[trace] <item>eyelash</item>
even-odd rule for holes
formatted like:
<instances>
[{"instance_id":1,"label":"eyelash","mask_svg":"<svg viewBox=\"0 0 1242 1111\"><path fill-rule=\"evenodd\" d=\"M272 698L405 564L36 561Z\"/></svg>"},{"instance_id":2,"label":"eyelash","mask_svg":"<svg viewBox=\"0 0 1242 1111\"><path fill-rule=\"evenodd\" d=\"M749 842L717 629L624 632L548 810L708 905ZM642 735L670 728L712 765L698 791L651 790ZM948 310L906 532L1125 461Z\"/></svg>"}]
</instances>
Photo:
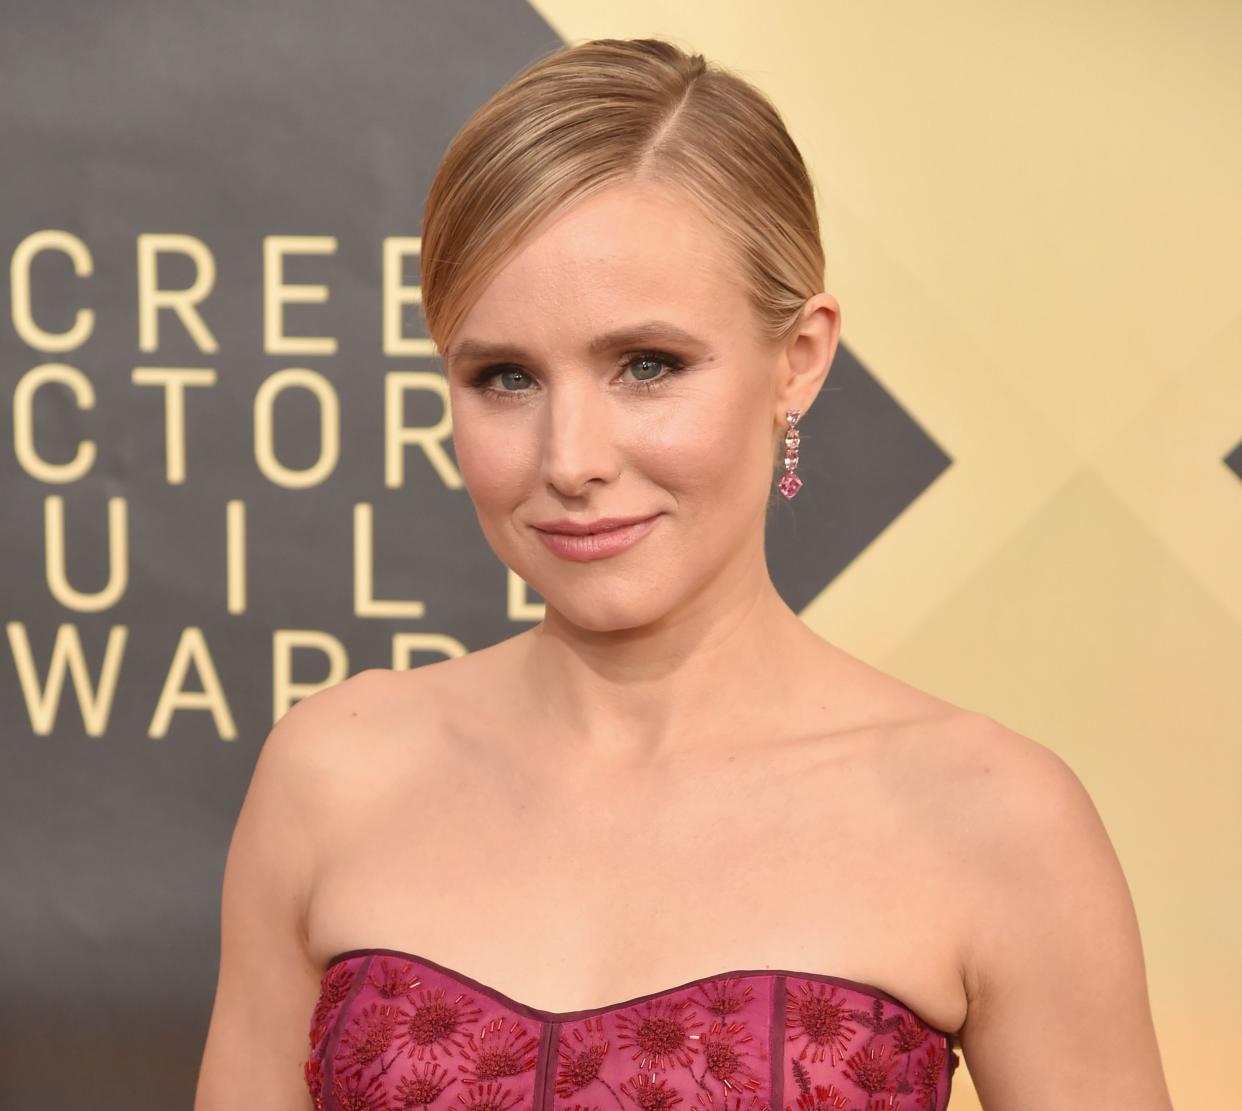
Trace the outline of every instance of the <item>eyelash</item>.
<instances>
[{"instance_id":1,"label":"eyelash","mask_svg":"<svg viewBox=\"0 0 1242 1111\"><path fill-rule=\"evenodd\" d=\"M666 373L658 378L646 381L636 380L630 387L647 392L663 387L685 368L685 363L670 353L656 350L644 350L626 354L621 363L623 368L642 360L660 363L665 367ZM486 395L501 395L507 398L515 398L531 391L497 389L487 385L496 375L512 370L528 373L520 367L507 364L492 364L480 369L470 382L471 387Z\"/></svg>"}]
</instances>

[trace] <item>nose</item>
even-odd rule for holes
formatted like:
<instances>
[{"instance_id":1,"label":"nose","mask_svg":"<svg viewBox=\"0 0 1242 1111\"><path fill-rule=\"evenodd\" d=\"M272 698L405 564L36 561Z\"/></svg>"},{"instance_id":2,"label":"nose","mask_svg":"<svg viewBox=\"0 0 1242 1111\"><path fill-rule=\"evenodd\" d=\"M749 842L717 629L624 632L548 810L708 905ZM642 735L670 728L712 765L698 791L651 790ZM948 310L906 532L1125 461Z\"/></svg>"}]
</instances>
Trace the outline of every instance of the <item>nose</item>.
<instances>
[{"instance_id":1,"label":"nose","mask_svg":"<svg viewBox=\"0 0 1242 1111\"><path fill-rule=\"evenodd\" d=\"M579 497L587 492L592 482L606 484L616 480L621 470L620 456L615 441L615 431L608 403L592 382L578 382L551 389L552 396L544 409L541 461L542 477L550 488L564 497Z\"/></svg>"}]
</instances>

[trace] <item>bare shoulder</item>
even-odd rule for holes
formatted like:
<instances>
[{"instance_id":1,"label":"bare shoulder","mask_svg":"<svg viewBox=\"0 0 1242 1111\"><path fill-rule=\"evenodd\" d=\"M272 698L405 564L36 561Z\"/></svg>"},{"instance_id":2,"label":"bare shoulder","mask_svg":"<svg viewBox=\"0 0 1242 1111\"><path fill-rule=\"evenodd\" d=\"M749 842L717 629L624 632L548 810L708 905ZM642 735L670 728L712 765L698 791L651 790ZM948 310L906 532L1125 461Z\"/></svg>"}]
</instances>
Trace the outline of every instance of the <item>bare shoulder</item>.
<instances>
[{"instance_id":1,"label":"bare shoulder","mask_svg":"<svg viewBox=\"0 0 1242 1111\"><path fill-rule=\"evenodd\" d=\"M1046 888L1057 884L1068 868L1088 869L1118 897L1121 872L1104 823L1087 788L1069 763L1052 748L982 713L958 710L935 717L920 730L910 731L899 751L910 783L926 798L925 816L935 813L934 827L942 836L946 849L956 856L964 893L975 900L971 918L986 914L994 921L1048 895ZM987 975L987 963L981 956L967 970L979 980ZM985 946L976 934L975 950L982 951Z\"/></svg>"},{"instance_id":2,"label":"bare shoulder","mask_svg":"<svg viewBox=\"0 0 1242 1111\"><path fill-rule=\"evenodd\" d=\"M318 690L290 706L274 724L264 744L260 759L287 764L290 772L302 771L311 775L321 764L333 762L349 732L360 719L365 719L384 698L389 672L377 667L355 673L344 680Z\"/></svg>"},{"instance_id":3,"label":"bare shoulder","mask_svg":"<svg viewBox=\"0 0 1242 1111\"><path fill-rule=\"evenodd\" d=\"M1085 785L1070 764L1052 748L981 713L960 714L937 747L940 755L940 781L945 801L963 823L962 833L972 849L972 861L992 879L1013 874L1019 853L1030 868L1039 864L1056 866L1072 856L1082 859L1084 854L1115 858L1104 824Z\"/></svg>"},{"instance_id":4,"label":"bare shoulder","mask_svg":"<svg viewBox=\"0 0 1242 1111\"><path fill-rule=\"evenodd\" d=\"M260 763L270 765L272 773L318 805L331 803L335 795L352 793L351 779L399 752L407 759L416 754L419 746L411 743L415 738L433 738L441 701L436 695L438 663L426 667L401 671L382 668L367 668L336 684L318 690L290 707L274 725L261 752Z\"/></svg>"},{"instance_id":5,"label":"bare shoulder","mask_svg":"<svg viewBox=\"0 0 1242 1111\"><path fill-rule=\"evenodd\" d=\"M385 697L385 672L369 668L302 698L282 714L270 729L257 758L249 793L258 802L270 794L280 793L289 799L290 804L304 808L303 820L309 823L318 808L331 802L334 794L342 789L346 771L359 760L358 741L361 723L368 719Z\"/></svg>"},{"instance_id":6,"label":"bare shoulder","mask_svg":"<svg viewBox=\"0 0 1242 1111\"><path fill-rule=\"evenodd\" d=\"M367 724L384 711L392 696L391 673L371 668L305 697L287 709L271 727L259 751L230 845L229 864L234 888L242 877L255 881L256 894L264 895L268 883L254 863L261 860L280 872L289 895L304 912L323 840L319 833L339 816L339 807L357 793L351 769L367 765L370 754L361 740L368 733Z\"/></svg>"},{"instance_id":7,"label":"bare shoulder","mask_svg":"<svg viewBox=\"0 0 1242 1111\"><path fill-rule=\"evenodd\" d=\"M496 670L491 650L484 650L407 669L368 668L302 699L281 717L268 738L259 763L271 765L266 774L287 784L300 802L318 861L327 861L343 842L342 832L356 830L355 820L363 809L375 810L374 800L391 797L398 784L412 791L437 776L455 773L465 763L482 761L486 755L477 751L477 736L487 734L487 725L503 728L503 700L480 697L480 691L494 691Z\"/></svg>"},{"instance_id":8,"label":"bare shoulder","mask_svg":"<svg viewBox=\"0 0 1242 1111\"><path fill-rule=\"evenodd\" d=\"M967 714L937 744L939 799L969 931L963 946L963 978L969 1006L960 1041L978 1093L985 1106L1086 1108L1093 1076L1107 1075L1118 1106L1165 1111L1169 1105L1147 992L1146 972L1136 913L1121 863L1091 794L1071 765L1051 748L982 714Z\"/></svg>"},{"instance_id":9,"label":"bare shoulder","mask_svg":"<svg viewBox=\"0 0 1242 1111\"><path fill-rule=\"evenodd\" d=\"M1070 764L1049 746L1027 736L980 712L958 711L943 714L932 721L923 748L926 759L938 762L942 788L972 801L969 808L972 821L999 823L999 827L1014 830L1023 822L1046 820L1056 815L1074 812L1079 821L1095 816L1095 808L1085 788Z\"/></svg>"},{"instance_id":10,"label":"bare shoulder","mask_svg":"<svg viewBox=\"0 0 1242 1111\"><path fill-rule=\"evenodd\" d=\"M214 1111L246 1105L277 1109L305 1107L306 1095L302 1072L308 1020L318 992L319 970L309 954L306 933L307 912L321 841L323 803L341 784L336 769L347 744L353 705L374 697L375 676L362 673L295 703L271 728L260 750L228 847L221 891L220 954L216 993L196 1089L195 1111Z\"/></svg>"}]
</instances>

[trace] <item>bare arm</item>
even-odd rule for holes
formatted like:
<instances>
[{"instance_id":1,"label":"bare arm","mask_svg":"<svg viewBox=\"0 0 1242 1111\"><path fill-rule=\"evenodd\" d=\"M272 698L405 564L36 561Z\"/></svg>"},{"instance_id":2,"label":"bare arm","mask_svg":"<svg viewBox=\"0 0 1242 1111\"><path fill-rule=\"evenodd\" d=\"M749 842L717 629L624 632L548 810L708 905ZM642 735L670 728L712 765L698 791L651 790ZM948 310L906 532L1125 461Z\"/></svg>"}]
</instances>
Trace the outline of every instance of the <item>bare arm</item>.
<instances>
[{"instance_id":1,"label":"bare arm","mask_svg":"<svg viewBox=\"0 0 1242 1111\"><path fill-rule=\"evenodd\" d=\"M974 852L983 869L968 969L968 1016L960 1037L963 1052L984 1111L1172 1111L1151 1014L1138 923L1123 871L1097 810L1075 772L1051 750L995 724L984 744L977 791L987 793Z\"/></svg>"},{"instance_id":2,"label":"bare arm","mask_svg":"<svg viewBox=\"0 0 1242 1111\"><path fill-rule=\"evenodd\" d=\"M312 1105L301 1068L309 1052L309 1021L318 995L320 974L308 956L304 926L314 856L312 807L324 754L324 732L330 728L337 686L301 700L275 724L263 745L230 842L223 879L221 951L217 989L198 1080L194 1111L234 1111L245 1106L272 1111L307 1111Z\"/></svg>"}]
</instances>

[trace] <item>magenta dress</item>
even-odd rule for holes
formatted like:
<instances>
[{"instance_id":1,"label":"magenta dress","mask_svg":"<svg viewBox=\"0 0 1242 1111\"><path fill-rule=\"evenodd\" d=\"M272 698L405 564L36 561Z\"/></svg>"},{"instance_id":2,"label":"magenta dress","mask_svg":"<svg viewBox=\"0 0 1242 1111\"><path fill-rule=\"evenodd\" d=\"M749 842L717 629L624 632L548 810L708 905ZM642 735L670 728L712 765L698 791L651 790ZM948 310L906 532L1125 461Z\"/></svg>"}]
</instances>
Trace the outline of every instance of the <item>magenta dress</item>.
<instances>
[{"instance_id":1,"label":"magenta dress","mask_svg":"<svg viewBox=\"0 0 1242 1111\"><path fill-rule=\"evenodd\" d=\"M398 950L370 947L342 952L329 961L310 1023L310 1053L303 1068L315 1111L731 1111L944 1111L959 1058L951 1034L930 1026L893 995L868 984L823 974L769 969L728 971L610 1005L569 1012L541 1011L437 962Z\"/></svg>"}]
</instances>

